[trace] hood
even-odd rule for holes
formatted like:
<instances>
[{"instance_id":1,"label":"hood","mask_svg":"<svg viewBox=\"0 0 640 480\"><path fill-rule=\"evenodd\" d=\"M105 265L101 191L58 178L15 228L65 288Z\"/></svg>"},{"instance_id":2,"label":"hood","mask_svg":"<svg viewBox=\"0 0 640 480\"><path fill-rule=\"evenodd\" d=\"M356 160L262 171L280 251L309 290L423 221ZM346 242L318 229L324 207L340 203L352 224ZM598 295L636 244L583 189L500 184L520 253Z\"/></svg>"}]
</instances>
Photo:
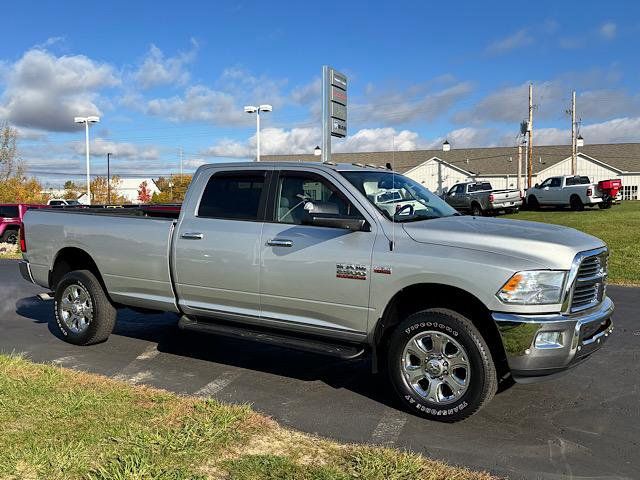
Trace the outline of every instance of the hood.
<instances>
[{"instance_id":1,"label":"hood","mask_svg":"<svg viewBox=\"0 0 640 480\"><path fill-rule=\"evenodd\" d=\"M605 246L604 242L600 239L571 228L537 222L466 216L454 216L403 224L404 231L416 242L427 243L477 250L526 259L539 264L537 268L562 269L569 269L575 255L579 252Z\"/></svg>"}]
</instances>

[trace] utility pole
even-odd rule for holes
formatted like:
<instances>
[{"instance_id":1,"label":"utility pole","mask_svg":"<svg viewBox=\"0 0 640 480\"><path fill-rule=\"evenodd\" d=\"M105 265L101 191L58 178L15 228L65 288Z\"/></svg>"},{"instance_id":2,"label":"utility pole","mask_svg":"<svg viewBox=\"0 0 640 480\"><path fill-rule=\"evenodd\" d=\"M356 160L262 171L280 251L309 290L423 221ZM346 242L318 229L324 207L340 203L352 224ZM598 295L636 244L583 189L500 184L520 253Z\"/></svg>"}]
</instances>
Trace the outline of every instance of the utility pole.
<instances>
[{"instance_id":1,"label":"utility pole","mask_svg":"<svg viewBox=\"0 0 640 480\"><path fill-rule=\"evenodd\" d=\"M111 203L110 190L110 179L111 181L110 172L110 160L111 152L107 153L107 174L108 190L107 203L109 204Z\"/></svg>"},{"instance_id":2,"label":"utility pole","mask_svg":"<svg viewBox=\"0 0 640 480\"><path fill-rule=\"evenodd\" d=\"M522 192L522 144L518 138L518 155L517 176L517 188L521 194Z\"/></svg>"},{"instance_id":3,"label":"utility pole","mask_svg":"<svg viewBox=\"0 0 640 480\"><path fill-rule=\"evenodd\" d=\"M572 123L571 127L572 139L572 150L571 173L573 175L577 175L577 152L576 139L577 135L576 130L576 94L575 89L572 93L571 121Z\"/></svg>"},{"instance_id":4,"label":"utility pole","mask_svg":"<svg viewBox=\"0 0 640 480\"><path fill-rule=\"evenodd\" d=\"M532 175L533 171L532 167L533 151L533 85L534 84L530 83L529 88L529 106L528 129L528 141L527 156L528 160L527 179L527 188L532 188Z\"/></svg>"}]
</instances>

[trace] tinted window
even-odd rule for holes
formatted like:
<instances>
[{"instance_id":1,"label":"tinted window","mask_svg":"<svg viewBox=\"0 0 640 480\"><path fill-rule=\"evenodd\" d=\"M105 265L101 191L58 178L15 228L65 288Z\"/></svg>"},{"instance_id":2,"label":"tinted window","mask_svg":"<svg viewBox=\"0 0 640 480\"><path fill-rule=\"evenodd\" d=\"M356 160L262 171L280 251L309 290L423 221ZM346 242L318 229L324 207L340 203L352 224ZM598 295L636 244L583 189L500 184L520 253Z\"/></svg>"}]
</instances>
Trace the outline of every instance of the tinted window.
<instances>
[{"instance_id":1,"label":"tinted window","mask_svg":"<svg viewBox=\"0 0 640 480\"><path fill-rule=\"evenodd\" d=\"M245 174L240 173L232 174L216 174L211 177L204 191L198 211L198 216L226 219L243 220L258 220L260 201L265 181L265 172L252 172Z\"/></svg>"},{"instance_id":2,"label":"tinted window","mask_svg":"<svg viewBox=\"0 0 640 480\"><path fill-rule=\"evenodd\" d=\"M561 179L559 178L552 178L551 180L550 187L560 187L561 185Z\"/></svg>"},{"instance_id":3,"label":"tinted window","mask_svg":"<svg viewBox=\"0 0 640 480\"><path fill-rule=\"evenodd\" d=\"M55 206L58 206L63 204L63 202L58 200L53 200L55 201L51 201L50 200L49 205Z\"/></svg>"},{"instance_id":4,"label":"tinted window","mask_svg":"<svg viewBox=\"0 0 640 480\"><path fill-rule=\"evenodd\" d=\"M477 183L469 185L469 192L483 191L492 190L492 187L490 183L486 182L481 182L483 183Z\"/></svg>"},{"instance_id":5,"label":"tinted window","mask_svg":"<svg viewBox=\"0 0 640 480\"><path fill-rule=\"evenodd\" d=\"M278 186L275 213L275 220L280 223L301 224L306 223L310 213L330 214L356 218L363 218L361 214L345 196L341 191L321 176L302 173L282 173L280 177ZM391 197L386 201L394 201Z\"/></svg>"},{"instance_id":6,"label":"tinted window","mask_svg":"<svg viewBox=\"0 0 640 480\"><path fill-rule=\"evenodd\" d=\"M15 218L19 217L19 211L17 206L0 206L0 217L11 218Z\"/></svg>"}]
</instances>

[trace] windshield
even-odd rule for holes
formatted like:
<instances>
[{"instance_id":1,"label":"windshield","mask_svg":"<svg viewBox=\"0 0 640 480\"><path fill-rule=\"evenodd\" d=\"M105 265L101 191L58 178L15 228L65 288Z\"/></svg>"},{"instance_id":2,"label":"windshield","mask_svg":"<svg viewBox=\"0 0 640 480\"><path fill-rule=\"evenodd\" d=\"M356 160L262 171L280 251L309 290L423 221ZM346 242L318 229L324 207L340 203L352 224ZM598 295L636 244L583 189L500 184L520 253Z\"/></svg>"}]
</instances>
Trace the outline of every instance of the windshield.
<instances>
[{"instance_id":1,"label":"windshield","mask_svg":"<svg viewBox=\"0 0 640 480\"><path fill-rule=\"evenodd\" d=\"M402 175L387 171L342 171L341 174L353 185L381 212L392 221L403 222L437 218L459 215L457 211L437 196L420 184Z\"/></svg>"}]
</instances>

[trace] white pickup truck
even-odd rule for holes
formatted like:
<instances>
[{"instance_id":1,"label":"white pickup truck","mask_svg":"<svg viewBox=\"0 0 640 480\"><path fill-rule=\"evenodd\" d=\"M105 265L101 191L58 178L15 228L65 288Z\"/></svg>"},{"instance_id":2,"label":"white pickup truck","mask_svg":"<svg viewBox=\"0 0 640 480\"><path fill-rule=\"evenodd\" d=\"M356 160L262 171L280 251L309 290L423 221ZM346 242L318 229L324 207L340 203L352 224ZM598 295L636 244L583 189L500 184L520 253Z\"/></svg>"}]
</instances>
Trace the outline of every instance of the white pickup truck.
<instances>
[{"instance_id":1,"label":"white pickup truck","mask_svg":"<svg viewBox=\"0 0 640 480\"><path fill-rule=\"evenodd\" d=\"M598 206L604 209L606 204L603 201L603 196L597 184L593 184L588 176L555 176L546 179L542 184L537 184L526 192L526 203L529 209L537 209L541 206L570 206L572 210L583 210L585 206Z\"/></svg>"}]
</instances>

